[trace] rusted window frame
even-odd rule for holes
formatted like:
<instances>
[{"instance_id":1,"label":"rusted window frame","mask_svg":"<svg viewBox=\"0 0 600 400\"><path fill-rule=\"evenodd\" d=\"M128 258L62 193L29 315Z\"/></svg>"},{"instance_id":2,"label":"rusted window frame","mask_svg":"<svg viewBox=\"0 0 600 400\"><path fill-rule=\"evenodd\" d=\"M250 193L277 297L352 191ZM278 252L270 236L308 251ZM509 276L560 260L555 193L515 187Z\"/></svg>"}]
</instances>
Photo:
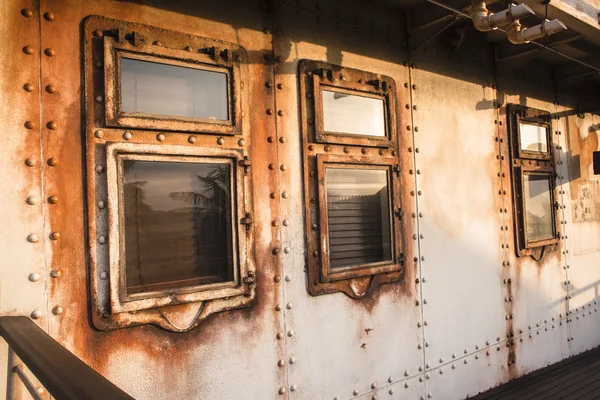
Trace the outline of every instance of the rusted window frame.
<instances>
[{"instance_id":1,"label":"rusted window frame","mask_svg":"<svg viewBox=\"0 0 600 400\"><path fill-rule=\"evenodd\" d=\"M405 260L407 252L412 252L408 240L412 233L410 224L403 217L402 206L408 207L410 190L404 186L399 163L399 139L398 124L400 112L396 106L399 102L395 81L387 76L335 65L325 62L309 60L301 60L298 65L300 91L301 120L303 151L305 220L307 255L308 292L314 296L341 292L354 299L361 299L367 297L383 284L402 282L406 273ZM374 166L390 168L389 178L394 185L388 187L390 198L390 218L395 223L389 226L393 235L392 242L393 262L385 266L368 264L357 266L341 273L323 273L328 267L322 262L328 260L326 235L323 229L327 221L323 195L324 172L318 165L330 160L335 164L347 164L351 167ZM359 95L363 92L374 92L378 95L387 96L388 138L379 138L356 135L327 135L319 137L318 131L321 124L317 115L323 109L315 104L321 98L315 95L315 84L337 86Z\"/></svg>"},{"instance_id":2,"label":"rusted window frame","mask_svg":"<svg viewBox=\"0 0 600 400\"><path fill-rule=\"evenodd\" d=\"M106 172L107 176L109 225L110 283L111 307L116 312L136 311L161 306L231 297L249 294L248 286L242 284L240 276L248 276L248 265L245 261L246 245L245 235L239 235L240 230L245 231L240 222L246 212L243 201L245 190L244 173L239 171L239 162L244 159L239 152L222 149L192 148L139 144L123 143L109 143L106 148L107 158ZM127 294L125 262L126 258L123 196L122 179L123 181L122 164L123 160L186 162L193 163L219 163L231 165L231 227L234 275L233 280L221 283L190 286L172 289L164 289L145 293Z\"/></svg>"},{"instance_id":3,"label":"rusted window frame","mask_svg":"<svg viewBox=\"0 0 600 400\"><path fill-rule=\"evenodd\" d=\"M317 155L318 171L319 199L320 218L321 258L321 277L323 282L328 282L374 275L380 273L387 273L400 271L402 266L399 260L401 256L401 247L399 239L399 225L396 210L400 209L399 198L393 194L399 192L399 183L395 176L394 168L396 164L393 160L386 160L378 161L362 159L358 160L348 157L328 155ZM328 218L326 172L327 167L339 169L376 170L387 172L387 182L389 213L391 260L375 263L362 264L343 267L332 270L330 265L329 248L329 227Z\"/></svg>"},{"instance_id":4,"label":"rusted window frame","mask_svg":"<svg viewBox=\"0 0 600 400\"><path fill-rule=\"evenodd\" d=\"M228 50L221 50L217 47L211 47L204 49L200 52L194 52L158 46L154 44L144 42L133 44L126 40L105 36L104 41L105 115L107 126L148 129L155 129L167 131L179 131L221 135L233 135L240 134L242 121L241 115L240 82L240 70L239 63L234 62L234 58L240 56ZM122 98L121 81L121 63L124 58L207 71L224 73L227 77L228 120L213 120L196 118L127 112L121 110Z\"/></svg>"},{"instance_id":5,"label":"rusted window frame","mask_svg":"<svg viewBox=\"0 0 600 400\"><path fill-rule=\"evenodd\" d=\"M366 77L356 82L346 80L348 75L335 66L331 65L318 69L312 76L312 92L309 97L314 99L313 103L315 120L315 134L316 142L324 143L384 147L394 147L396 143L397 122L395 109L396 105L395 97L391 94L395 93L395 84L393 79L373 74L365 73ZM377 136L324 131L324 112L322 90L327 90L335 92L383 100L383 105L385 129L385 135L381 137Z\"/></svg>"},{"instance_id":6,"label":"rusted window frame","mask_svg":"<svg viewBox=\"0 0 600 400\"><path fill-rule=\"evenodd\" d=\"M109 330L144 324L153 324L170 331L181 332L192 330L211 314L251 306L256 300L256 269L254 243L253 207L251 161L252 136L249 124L241 124L242 111L249 114L249 93L241 90L241 82L248 80L249 65L247 51L237 44L155 27L97 16L88 16L83 23L83 65L85 80L84 102L85 112L86 179L89 258L89 279L91 303L91 319L96 329ZM109 179L116 183L116 175L111 172L112 178L107 177L107 148L114 144L133 154L146 151L155 155L230 158L234 161L237 187L236 204L237 215L231 217L237 233L238 272L236 294L228 297L221 292L217 299L210 295L211 291L201 290L189 293L164 291L164 296L145 298L119 305L118 292L110 288L118 280L111 263L118 257L118 239L110 238L109 231L118 225L118 217L110 217L108 186ZM220 125L211 120L209 124L172 119L168 126L157 125L154 120L132 127L111 126L106 119L106 43L111 41L152 57L166 58L184 63L209 64L233 69L232 90L234 125ZM238 179L244 180L241 187ZM117 248L111 251L115 243Z\"/></svg>"},{"instance_id":7,"label":"rusted window frame","mask_svg":"<svg viewBox=\"0 0 600 400\"><path fill-rule=\"evenodd\" d=\"M558 215L555 204L555 174L553 159L553 147L551 131L551 116L549 112L520 105L508 104L506 109L507 113L507 127L510 146L512 187L513 197L515 247L517 256L533 256L537 254L547 246L558 244L560 236L558 230ZM549 194L552 216L553 238L532 241L528 239L527 234L526 201L524 195L524 178L525 174L541 174L548 175L550 186ZM521 150L520 124L522 122L545 127L547 134L547 143L548 153Z\"/></svg>"}]
</instances>

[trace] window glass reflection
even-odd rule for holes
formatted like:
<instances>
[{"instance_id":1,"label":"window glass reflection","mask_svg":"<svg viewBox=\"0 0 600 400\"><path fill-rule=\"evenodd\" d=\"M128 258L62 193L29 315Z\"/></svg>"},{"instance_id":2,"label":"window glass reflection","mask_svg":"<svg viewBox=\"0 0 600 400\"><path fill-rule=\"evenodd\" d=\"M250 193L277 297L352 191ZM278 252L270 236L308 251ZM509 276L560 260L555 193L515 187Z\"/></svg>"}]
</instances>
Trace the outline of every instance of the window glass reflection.
<instances>
[{"instance_id":1,"label":"window glass reflection","mask_svg":"<svg viewBox=\"0 0 600 400\"><path fill-rule=\"evenodd\" d=\"M521 150L536 152L548 153L547 134L547 129L546 127L533 124L523 123L522 122L519 124L520 128L520 142Z\"/></svg>"},{"instance_id":2,"label":"window glass reflection","mask_svg":"<svg viewBox=\"0 0 600 400\"><path fill-rule=\"evenodd\" d=\"M224 164L123 160L123 198L125 241L126 285L128 294L223 282L233 281L233 266L230 165Z\"/></svg>"},{"instance_id":3,"label":"window glass reflection","mask_svg":"<svg viewBox=\"0 0 600 400\"><path fill-rule=\"evenodd\" d=\"M228 103L227 74L223 73L138 60L122 58L121 65L121 108L123 112L194 118L214 120L229 120Z\"/></svg>"},{"instance_id":4,"label":"window glass reflection","mask_svg":"<svg viewBox=\"0 0 600 400\"><path fill-rule=\"evenodd\" d=\"M553 238L553 230L550 177L548 175L536 174L524 174L524 197L525 201L527 236L528 241L535 241Z\"/></svg>"},{"instance_id":5,"label":"window glass reflection","mask_svg":"<svg viewBox=\"0 0 600 400\"><path fill-rule=\"evenodd\" d=\"M385 126L384 101L381 99L367 97L332 91L322 90L323 106L324 131L356 135L364 135L380 137L386 137Z\"/></svg>"},{"instance_id":6,"label":"window glass reflection","mask_svg":"<svg viewBox=\"0 0 600 400\"><path fill-rule=\"evenodd\" d=\"M392 260L391 245L390 212L387 171L381 170L373 170L326 168L326 189L329 237L330 267L333 269Z\"/></svg>"}]
</instances>

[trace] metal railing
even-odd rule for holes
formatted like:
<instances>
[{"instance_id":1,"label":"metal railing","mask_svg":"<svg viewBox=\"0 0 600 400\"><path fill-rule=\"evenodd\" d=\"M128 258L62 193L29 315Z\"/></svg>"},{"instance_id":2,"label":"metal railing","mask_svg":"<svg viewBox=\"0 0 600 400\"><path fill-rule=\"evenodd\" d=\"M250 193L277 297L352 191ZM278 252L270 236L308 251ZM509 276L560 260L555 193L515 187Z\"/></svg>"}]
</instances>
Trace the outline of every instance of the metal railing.
<instances>
[{"instance_id":1,"label":"metal railing","mask_svg":"<svg viewBox=\"0 0 600 400\"><path fill-rule=\"evenodd\" d=\"M129 400L133 398L113 384L74 355L56 341L27 317L17 316L5 316L0 318L0 335L7 343L9 347L9 383L11 376L19 378L34 400L44 399L35 384L29 377L20 363L15 361L15 354L50 394L54 398L58 400ZM9 384L7 388L7 398L11 398L9 392L14 389Z\"/></svg>"}]
</instances>

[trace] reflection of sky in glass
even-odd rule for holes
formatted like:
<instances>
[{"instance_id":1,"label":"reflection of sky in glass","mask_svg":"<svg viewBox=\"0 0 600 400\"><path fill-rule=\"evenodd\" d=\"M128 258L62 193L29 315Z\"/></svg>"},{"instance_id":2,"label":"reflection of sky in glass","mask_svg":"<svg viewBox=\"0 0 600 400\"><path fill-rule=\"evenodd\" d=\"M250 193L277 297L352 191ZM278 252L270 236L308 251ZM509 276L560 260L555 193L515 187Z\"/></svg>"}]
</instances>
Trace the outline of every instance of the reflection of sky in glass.
<instances>
[{"instance_id":1,"label":"reflection of sky in glass","mask_svg":"<svg viewBox=\"0 0 600 400\"><path fill-rule=\"evenodd\" d=\"M162 115L218 120L228 120L227 87L227 75L223 73L124 58L122 58L121 67L122 80L121 84L122 92L122 111Z\"/></svg>"},{"instance_id":2,"label":"reflection of sky in glass","mask_svg":"<svg viewBox=\"0 0 600 400\"><path fill-rule=\"evenodd\" d=\"M146 204L154 210L169 211L190 206L189 202L179 197L175 198L169 195L172 193L189 192L200 193L197 175L205 177L218 167L213 164L165 162L125 161L125 166L126 172L123 178L124 185L143 182L144 200Z\"/></svg>"},{"instance_id":3,"label":"reflection of sky in glass","mask_svg":"<svg viewBox=\"0 0 600 400\"><path fill-rule=\"evenodd\" d=\"M527 213L527 235L529 240L537 240L549 238L553 237L553 231L550 189L550 183L548 175L530 174L524 174L524 191L525 205Z\"/></svg>"},{"instance_id":4,"label":"reflection of sky in glass","mask_svg":"<svg viewBox=\"0 0 600 400\"><path fill-rule=\"evenodd\" d=\"M328 195L333 196L357 196L372 195L377 193L387 186L387 172L383 170L340 169L326 168L326 182Z\"/></svg>"},{"instance_id":5,"label":"reflection of sky in glass","mask_svg":"<svg viewBox=\"0 0 600 400\"><path fill-rule=\"evenodd\" d=\"M385 137L384 107L384 103L383 99L379 99L361 96L322 90L324 129L327 132L333 132L349 134L367 135L381 137Z\"/></svg>"},{"instance_id":6,"label":"reflection of sky in glass","mask_svg":"<svg viewBox=\"0 0 600 400\"><path fill-rule=\"evenodd\" d=\"M548 153L547 138L547 132L546 127L520 122L520 138L521 142L520 145L522 150L540 152Z\"/></svg>"}]
</instances>

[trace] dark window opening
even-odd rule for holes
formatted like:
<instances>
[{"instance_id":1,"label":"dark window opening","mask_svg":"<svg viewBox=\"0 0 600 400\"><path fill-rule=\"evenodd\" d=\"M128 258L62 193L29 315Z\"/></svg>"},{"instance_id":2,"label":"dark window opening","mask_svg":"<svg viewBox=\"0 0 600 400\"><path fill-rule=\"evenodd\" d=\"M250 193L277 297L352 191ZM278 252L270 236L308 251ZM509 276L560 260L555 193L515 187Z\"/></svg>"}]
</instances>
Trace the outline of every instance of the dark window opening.
<instances>
[{"instance_id":1,"label":"dark window opening","mask_svg":"<svg viewBox=\"0 0 600 400\"><path fill-rule=\"evenodd\" d=\"M126 290L130 294L226 282L234 280L234 268L231 205L231 165L222 163L201 163L123 160L123 212L125 240Z\"/></svg>"}]
</instances>

